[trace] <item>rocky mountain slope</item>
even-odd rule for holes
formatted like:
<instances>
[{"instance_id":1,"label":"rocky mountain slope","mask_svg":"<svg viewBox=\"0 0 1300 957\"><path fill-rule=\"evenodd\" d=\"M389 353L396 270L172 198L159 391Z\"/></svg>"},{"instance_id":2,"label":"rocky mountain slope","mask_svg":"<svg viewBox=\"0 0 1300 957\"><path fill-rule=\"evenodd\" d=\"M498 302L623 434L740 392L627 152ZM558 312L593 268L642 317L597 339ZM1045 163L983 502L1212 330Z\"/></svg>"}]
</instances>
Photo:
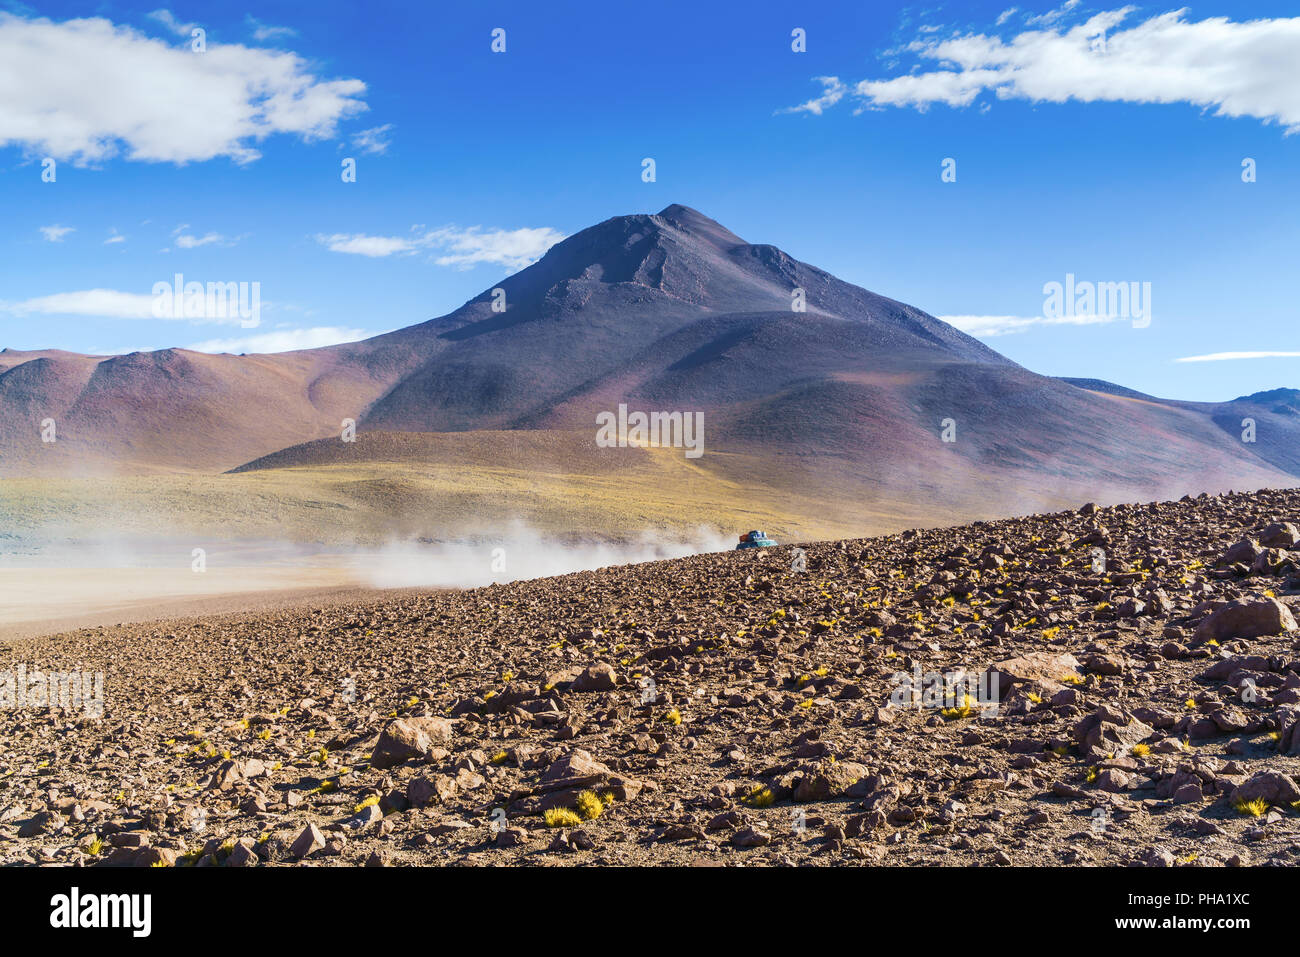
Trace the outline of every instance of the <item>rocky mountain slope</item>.
<instances>
[{"instance_id":1,"label":"rocky mountain slope","mask_svg":"<svg viewBox=\"0 0 1300 957\"><path fill-rule=\"evenodd\" d=\"M162 865L628 863L1141 864L1196 867L1295 863L1300 845L1300 529L1300 491L1276 491L1078 510L877 538L701 556L465 591L77 632L0 647L0 671L103 671L104 714L0 708L0 862ZM967 673L982 682L946 701L901 693L903 677Z\"/></svg>"},{"instance_id":2,"label":"rocky mountain slope","mask_svg":"<svg viewBox=\"0 0 1300 957\"><path fill-rule=\"evenodd\" d=\"M364 431L413 435L452 432L546 431L594 437L596 416L625 404L632 410L705 413L705 452L699 467L726 473L728 455L753 455L742 476L752 484L806 491L822 499L924 499L942 507L980 491L985 509L953 508L958 516L1032 510L1087 493L1106 501L1292 484L1300 470L1300 412L1293 401L1246 402L1261 415L1257 442L1241 441L1238 405L1212 406L1168 402L1037 375L919 309L850 285L769 245L751 244L694 210L674 204L655 215L617 216L558 243L537 263L506 279L446 316L357 343L277 355L211 356L175 349L104 358L58 353L0 352L0 475L72 476L131 470L222 472L255 462L258 468L297 457L296 446L315 440L312 464L348 465L357 448L338 439L345 417ZM39 423L49 417L58 424L58 442L41 443ZM939 439L946 421L953 422L955 442ZM791 309L800 290L807 310Z\"/></svg>"}]
</instances>

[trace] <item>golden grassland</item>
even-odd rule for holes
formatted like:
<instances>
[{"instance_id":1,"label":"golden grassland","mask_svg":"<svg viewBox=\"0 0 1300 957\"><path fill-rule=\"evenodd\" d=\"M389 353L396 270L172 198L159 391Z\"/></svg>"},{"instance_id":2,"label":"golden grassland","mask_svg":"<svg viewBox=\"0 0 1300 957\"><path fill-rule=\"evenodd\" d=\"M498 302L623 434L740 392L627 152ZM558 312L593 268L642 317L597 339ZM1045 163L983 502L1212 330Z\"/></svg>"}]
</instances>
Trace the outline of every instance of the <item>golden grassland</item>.
<instances>
[{"instance_id":1,"label":"golden grassland","mask_svg":"<svg viewBox=\"0 0 1300 957\"><path fill-rule=\"evenodd\" d=\"M759 527L783 540L805 540L856 535L923 520L922 508L899 502L875 503L871 509L844 496L739 481L746 464L735 461L707 469L670 450L651 450L637 467L603 474L542 471L520 465L376 463L283 468L233 474L163 474L86 478L0 479L0 529L21 535L94 536L105 533L133 538L216 534L229 539L272 539L303 542L375 544L394 539L421 538L445 540L521 524L542 535L632 542L647 534L688 539L702 528L728 534Z\"/></svg>"},{"instance_id":2,"label":"golden grassland","mask_svg":"<svg viewBox=\"0 0 1300 957\"><path fill-rule=\"evenodd\" d=\"M520 431L446 433L359 433L355 445L321 441L283 451L266 467L235 473L154 469L83 474L54 470L36 478L0 478L0 554L5 553L6 537L51 539L193 537L309 543L377 545L397 540L445 541L524 527L541 536L583 541L695 540L703 528L727 537L758 527L784 542L856 537L1079 505L1088 491L989 474L953 456L941 467L907 474L881 469L866 450L858 457L714 450L695 460L672 448L596 449L589 433Z\"/></svg>"}]
</instances>

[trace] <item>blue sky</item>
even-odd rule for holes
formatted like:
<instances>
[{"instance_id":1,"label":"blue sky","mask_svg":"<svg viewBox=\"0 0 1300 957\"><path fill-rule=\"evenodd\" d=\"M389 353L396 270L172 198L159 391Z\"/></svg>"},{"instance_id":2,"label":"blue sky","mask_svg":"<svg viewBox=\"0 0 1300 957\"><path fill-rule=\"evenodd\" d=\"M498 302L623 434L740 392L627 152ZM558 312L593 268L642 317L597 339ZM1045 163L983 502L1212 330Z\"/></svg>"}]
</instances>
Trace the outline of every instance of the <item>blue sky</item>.
<instances>
[{"instance_id":1,"label":"blue sky","mask_svg":"<svg viewBox=\"0 0 1300 957\"><path fill-rule=\"evenodd\" d=\"M617 214L656 211L675 201L700 209L751 242L772 243L845 279L963 324L1004 354L1041 373L1103 378L1166 397L1213 400L1300 382L1293 287L1300 236L1300 98L1300 23L1282 3L1123 7L1117 4L888 4L826 3L809 10L783 3L635 5L484 3L469 11L425 4L263 4L223 9L147 4L0 4L0 160L0 346L111 352L178 346L259 352L376 334L442 315L518 268L560 237ZM180 272L187 280L260 282L259 327L209 319L155 319L146 309L152 287ZM1151 321L1043 321L1045 283L1077 281L1151 283ZM341 182L343 159L356 159L356 183ZM791 50L793 29L806 30L806 53ZM644 157L656 160L656 182L642 182ZM1242 159L1255 160L1256 182L1242 182ZM956 182L941 180L943 159L956 160ZM490 50L496 27L505 28L505 53ZM44 158L55 159L55 182L42 181ZM204 30L205 50L193 50L193 29ZM1229 352L1252 357L1177 361Z\"/></svg>"}]
</instances>

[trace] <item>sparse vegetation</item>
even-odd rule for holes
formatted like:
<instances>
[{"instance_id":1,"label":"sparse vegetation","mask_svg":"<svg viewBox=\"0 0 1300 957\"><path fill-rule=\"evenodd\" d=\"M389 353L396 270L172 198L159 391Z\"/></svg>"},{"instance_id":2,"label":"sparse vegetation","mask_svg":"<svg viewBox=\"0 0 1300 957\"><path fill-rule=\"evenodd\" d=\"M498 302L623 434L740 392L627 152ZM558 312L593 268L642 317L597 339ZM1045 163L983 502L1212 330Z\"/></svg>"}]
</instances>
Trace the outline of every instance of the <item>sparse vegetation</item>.
<instances>
[{"instance_id":1,"label":"sparse vegetation","mask_svg":"<svg viewBox=\"0 0 1300 957\"><path fill-rule=\"evenodd\" d=\"M573 810L566 808L550 808L545 811L543 816L546 826L552 828L571 828L581 826L582 818Z\"/></svg>"}]
</instances>

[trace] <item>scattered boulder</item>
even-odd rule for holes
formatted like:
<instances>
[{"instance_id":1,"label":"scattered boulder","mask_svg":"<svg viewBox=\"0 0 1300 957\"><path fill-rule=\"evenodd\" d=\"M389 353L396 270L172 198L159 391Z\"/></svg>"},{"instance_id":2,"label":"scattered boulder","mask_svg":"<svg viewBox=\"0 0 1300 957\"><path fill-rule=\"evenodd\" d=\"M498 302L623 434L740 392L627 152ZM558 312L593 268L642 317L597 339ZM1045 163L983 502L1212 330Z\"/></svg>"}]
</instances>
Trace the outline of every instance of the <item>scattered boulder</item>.
<instances>
[{"instance_id":1,"label":"scattered boulder","mask_svg":"<svg viewBox=\"0 0 1300 957\"><path fill-rule=\"evenodd\" d=\"M316 824L312 823L307 825L290 846L290 855L296 859L304 859L325 847L326 843L324 836Z\"/></svg>"},{"instance_id":2,"label":"scattered boulder","mask_svg":"<svg viewBox=\"0 0 1300 957\"><path fill-rule=\"evenodd\" d=\"M448 719L437 717L412 717L394 719L387 724L381 733L371 756L372 766L382 769L393 767L410 759L428 756L435 746L450 743L452 736L452 725Z\"/></svg>"},{"instance_id":3,"label":"scattered boulder","mask_svg":"<svg viewBox=\"0 0 1300 957\"><path fill-rule=\"evenodd\" d=\"M1276 522L1267 526L1258 537L1261 545L1285 549L1291 549L1300 544L1300 529L1295 525L1289 522Z\"/></svg>"},{"instance_id":4,"label":"scattered boulder","mask_svg":"<svg viewBox=\"0 0 1300 957\"><path fill-rule=\"evenodd\" d=\"M1101 760L1112 754L1122 754L1134 745L1143 741L1155 733L1155 729L1120 710L1110 705L1103 705L1079 721L1074 728L1074 737L1081 751L1091 760Z\"/></svg>"},{"instance_id":5,"label":"scattered boulder","mask_svg":"<svg viewBox=\"0 0 1300 957\"><path fill-rule=\"evenodd\" d=\"M1290 608L1273 598L1235 601L1213 612L1198 624L1193 636L1196 641L1204 642L1212 639L1221 642L1233 638L1247 639L1279 634L1296 630L1297 624Z\"/></svg>"},{"instance_id":6,"label":"scattered boulder","mask_svg":"<svg viewBox=\"0 0 1300 957\"><path fill-rule=\"evenodd\" d=\"M1015 685L1025 684L1040 686L1052 691L1062 690L1066 682L1081 682L1083 678L1078 660L1071 654L1055 654L1044 652L1031 652L1000 661L991 669L994 673L990 683L997 682L999 700L1004 699Z\"/></svg>"},{"instance_id":7,"label":"scattered boulder","mask_svg":"<svg viewBox=\"0 0 1300 957\"><path fill-rule=\"evenodd\" d=\"M852 762L840 762L822 761L806 770L799 779L793 790L793 799L800 803L822 801L842 796L868 773L866 766Z\"/></svg>"},{"instance_id":8,"label":"scattered boulder","mask_svg":"<svg viewBox=\"0 0 1300 957\"><path fill-rule=\"evenodd\" d=\"M1287 807L1300 799L1300 788L1290 776L1280 771L1259 771L1252 775L1232 791L1229 799L1234 802L1250 802L1261 799L1272 805Z\"/></svg>"},{"instance_id":9,"label":"scattered boulder","mask_svg":"<svg viewBox=\"0 0 1300 957\"><path fill-rule=\"evenodd\" d=\"M605 662L596 662L585 669L572 681L571 690L579 692L599 692L615 690L619 684L619 678L612 665Z\"/></svg>"}]
</instances>

